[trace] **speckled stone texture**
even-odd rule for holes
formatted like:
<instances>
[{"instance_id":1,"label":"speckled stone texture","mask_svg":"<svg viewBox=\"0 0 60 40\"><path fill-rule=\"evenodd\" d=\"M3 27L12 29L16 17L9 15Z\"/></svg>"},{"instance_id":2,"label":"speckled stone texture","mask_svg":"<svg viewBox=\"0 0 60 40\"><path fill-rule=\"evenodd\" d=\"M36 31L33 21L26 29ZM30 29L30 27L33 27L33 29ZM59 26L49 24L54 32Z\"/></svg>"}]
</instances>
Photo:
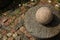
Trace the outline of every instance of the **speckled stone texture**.
<instances>
[{"instance_id":1,"label":"speckled stone texture","mask_svg":"<svg viewBox=\"0 0 60 40\"><path fill-rule=\"evenodd\" d=\"M24 19L25 23L24 23L27 30L29 32L34 36L40 38L50 38L56 36L60 31L60 17L59 13L55 10L53 6L49 5L44 5L45 6L50 8L54 16L53 20L52 21L52 22L47 25L43 25L37 22L35 16L36 12L39 8L43 6L43 5L41 6L42 5L38 5L34 7L33 7L26 12L25 17L25 21Z\"/></svg>"},{"instance_id":2,"label":"speckled stone texture","mask_svg":"<svg viewBox=\"0 0 60 40\"><path fill-rule=\"evenodd\" d=\"M50 9L47 7L42 7L38 9L36 13L36 21L37 21L42 24L46 24L50 23L53 17L53 14L52 14Z\"/></svg>"}]
</instances>

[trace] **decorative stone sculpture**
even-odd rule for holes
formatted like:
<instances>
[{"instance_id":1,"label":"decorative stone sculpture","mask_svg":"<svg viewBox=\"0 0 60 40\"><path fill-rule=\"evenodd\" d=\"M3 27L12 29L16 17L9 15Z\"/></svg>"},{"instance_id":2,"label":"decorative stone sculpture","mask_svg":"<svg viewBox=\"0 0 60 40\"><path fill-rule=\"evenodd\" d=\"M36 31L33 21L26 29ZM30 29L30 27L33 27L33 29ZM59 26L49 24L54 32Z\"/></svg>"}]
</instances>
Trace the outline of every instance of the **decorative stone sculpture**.
<instances>
[{"instance_id":1,"label":"decorative stone sculpture","mask_svg":"<svg viewBox=\"0 0 60 40\"><path fill-rule=\"evenodd\" d=\"M24 21L26 22L24 24L25 24L25 26L28 31L29 32L31 33L31 35L35 36L35 37L38 37L38 38L50 38L56 36L57 34L59 34L60 31L60 15L58 15L59 13L54 8L53 6L50 5L37 5L37 6L33 7L26 12L26 14L25 14L25 20ZM52 19L52 14L55 15L53 16L53 19ZM47 24L47 25L43 25L43 24ZM43 9L43 12L42 12ZM50 23L51 20L51 23ZM38 10L38 11L37 11ZM50 11L51 10L51 11ZM40 13L39 12L40 12ZM45 13L45 14L44 14ZM52 19L52 20L51 19ZM49 24L48 23L49 23ZM48 26L47 26L48 25Z\"/></svg>"}]
</instances>

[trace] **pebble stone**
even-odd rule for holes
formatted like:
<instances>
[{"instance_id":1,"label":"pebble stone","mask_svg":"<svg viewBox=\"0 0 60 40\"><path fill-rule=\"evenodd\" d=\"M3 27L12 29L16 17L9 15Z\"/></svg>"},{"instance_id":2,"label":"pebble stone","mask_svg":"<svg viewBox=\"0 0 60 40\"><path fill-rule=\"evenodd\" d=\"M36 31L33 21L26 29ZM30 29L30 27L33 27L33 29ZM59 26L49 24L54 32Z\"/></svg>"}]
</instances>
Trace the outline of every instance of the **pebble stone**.
<instances>
[{"instance_id":1,"label":"pebble stone","mask_svg":"<svg viewBox=\"0 0 60 40\"><path fill-rule=\"evenodd\" d=\"M10 37L12 36L12 33L7 33L7 36Z\"/></svg>"},{"instance_id":2,"label":"pebble stone","mask_svg":"<svg viewBox=\"0 0 60 40\"><path fill-rule=\"evenodd\" d=\"M19 8L21 5L22 4L19 4Z\"/></svg>"},{"instance_id":3,"label":"pebble stone","mask_svg":"<svg viewBox=\"0 0 60 40\"><path fill-rule=\"evenodd\" d=\"M14 39L17 35L17 33L14 33L13 35Z\"/></svg>"},{"instance_id":4,"label":"pebble stone","mask_svg":"<svg viewBox=\"0 0 60 40\"><path fill-rule=\"evenodd\" d=\"M55 7L59 7L58 3L57 5L56 3Z\"/></svg>"},{"instance_id":5,"label":"pebble stone","mask_svg":"<svg viewBox=\"0 0 60 40\"><path fill-rule=\"evenodd\" d=\"M3 36L3 40L7 40L7 36Z\"/></svg>"},{"instance_id":6,"label":"pebble stone","mask_svg":"<svg viewBox=\"0 0 60 40\"><path fill-rule=\"evenodd\" d=\"M8 40L13 40L14 38L13 37L9 37Z\"/></svg>"},{"instance_id":7,"label":"pebble stone","mask_svg":"<svg viewBox=\"0 0 60 40\"><path fill-rule=\"evenodd\" d=\"M21 39L20 36L18 36L14 39L16 40L20 40Z\"/></svg>"},{"instance_id":8,"label":"pebble stone","mask_svg":"<svg viewBox=\"0 0 60 40\"><path fill-rule=\"evenodd\" d=\"M49 0L47 1L50 3L53 1Z\"/></svg>"}]
</instances>

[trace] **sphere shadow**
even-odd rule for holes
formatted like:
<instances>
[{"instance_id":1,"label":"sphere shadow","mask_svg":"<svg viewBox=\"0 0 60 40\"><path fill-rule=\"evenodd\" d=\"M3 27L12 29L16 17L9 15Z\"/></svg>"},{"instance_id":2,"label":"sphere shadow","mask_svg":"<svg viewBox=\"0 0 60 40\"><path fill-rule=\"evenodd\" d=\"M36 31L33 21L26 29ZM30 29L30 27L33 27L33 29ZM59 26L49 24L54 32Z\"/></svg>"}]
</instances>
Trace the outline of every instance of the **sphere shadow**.
<instances>
[{"instance_id":1,"label":"sphere shadow","mask_svg":"<svg viewBox=\"0 0 60 40\"><path fill-rule=\"evenodd\" d=\"M55 15L53 15L53 18L51 22L46 25L43 26L50 27L55 27L60 24L60 19Z\"/></svg>"}]
</instances>

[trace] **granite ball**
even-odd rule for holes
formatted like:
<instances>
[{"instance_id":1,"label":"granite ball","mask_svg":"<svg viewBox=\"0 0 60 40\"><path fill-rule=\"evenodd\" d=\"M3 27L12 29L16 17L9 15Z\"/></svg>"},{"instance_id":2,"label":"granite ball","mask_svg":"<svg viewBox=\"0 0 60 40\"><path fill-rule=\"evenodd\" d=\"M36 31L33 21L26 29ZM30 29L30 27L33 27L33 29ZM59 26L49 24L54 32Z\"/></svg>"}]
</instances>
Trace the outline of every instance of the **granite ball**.
<instances>
[{"instance_id":1,"label":"granite ball","mask_svg":"<svg viewBox=\"0 0 60 40\"><path fill-rule=\"evenodd\" d=\"M47 24L51 21L53 17L52 16L51 10L47 7L43 7L39 8L36 12L36 21L37 21L42 24Z\"/></svg>"}]
</instances>

